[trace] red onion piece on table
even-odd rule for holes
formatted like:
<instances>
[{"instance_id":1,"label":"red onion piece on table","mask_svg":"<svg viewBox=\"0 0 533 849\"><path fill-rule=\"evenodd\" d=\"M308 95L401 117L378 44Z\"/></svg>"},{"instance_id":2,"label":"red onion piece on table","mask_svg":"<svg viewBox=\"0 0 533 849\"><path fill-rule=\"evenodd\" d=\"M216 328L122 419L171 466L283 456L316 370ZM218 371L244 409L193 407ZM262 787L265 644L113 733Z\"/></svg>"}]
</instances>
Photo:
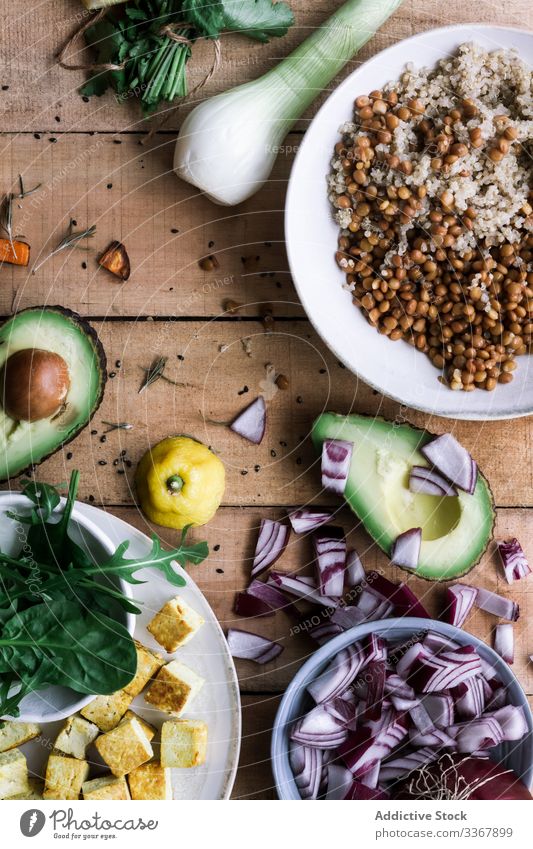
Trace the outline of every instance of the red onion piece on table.
<instances>
[{"instance_id":1,"label":"red onion piece on table","mask_svg":"<svg viewBox=\"0 0 533 849\"><path fill-rule=\"evenodd\" d=\"M343 496L350 468L353 449L353 443L342 440L329 439L324 441L322 448L322 460L321 464L322 480L322 486L326 489Z\"/></svg>"},{"instance_id":2,"label":"red onion piece on table","mask_svg":"<svg viewBox=\"0 0 533 849\"><path fill-rule=\"evenodd\" d=\"M405 583L396 584L388 580L386 577L375 571L369 571L366 577L368 585L374 590L378 592L394 606L394 614L400 616L413 616L421 618L430 618L427 611L409 587Z\"/></svg>"},{"instance_id":3,"label":"red onion piece on table","mask_svg":"<svg viewBox=\"0 0 533 849\"><path fill-rule=\"evenodd\" d=\"M422 538L422 532L421 528L412 528L400 534L393 543L391 553L391 562L396 565L412 571L416 571L418 563Z\"/></svg>"},{"instance_id":4,"label":"red onion piece on table","mask_svg":"<svg viewBox=\"0 0 533 849\"><path fill-rule=\"evenodd\" d=\"M271 606L261 599L246 592L236 593L234 608L234 612L238 615L246 617L252 617L269 616L274 615L274 611Z\"/></svg>"},{"instance_id":5,"label":"red onion piece on table","mask_svg":"<svg viewBox=\"0 0 533 849\"><path fill-rule=\"evenodd\" d=\"M278 656L283 650L283 646L259 635L238 629L228 629L227 636L227 641L230 652L233 657L238 658L252 660L260 664L266 663Z\"/></svg>"},{"instance_id":6,"label":"red onion piece on table","mask_svg":"<svg viewBox=\"0 0 533 849\"><path fill-rule=\"evenodd\" d=\"M259 396L241 412L237 416L229 425L230 429L249 441L254 444L260 444L263 438L266 427L266 408L265 401L263 396Z\"/></svg>"},{"instance_id":7,"label":"red onion piece on table","mask_svg":"<svg viewBox=\"0 0 533 849\"><path fill-rule=\"evenodd\" d=\"M453 485L448 482L439 472L434 469L416 465L411 468L409 480L409 491L419 494L433 495L442 497L447 496L457 496L457 491Z\"/></svg>"},{"instance_id":8,"label":"red onion piece on table","mask_svg":"<svg viewBox=\"0 0 533 849\"><path fill-rule=\"evenodd\" d=\"M268 519L262 519L258 539L256 545L251 574L251 578L256 578L264 572L277 561L284 551L288 542L291 528L276 521Z\"/></svg>"},{"instance_id":9,"label":"red onion piece on table","mask_svg":"<svg viewBox=\"0 0 533 849\"><path fill-rule=\"evenodd\" d=\"M447 588L445 610L446 621L457 627L461 627L465 621L475 602L478 592L476 588L466 585L458 584Z\"/></svg>"},{"instance_id":10,"label":"red onion piece on table","mask_svg":"<svg viewBox=\"0 0 533 849\"><path fill-rule=\"evenodd\" d=\"M502 561L505 576L509 584L526 577L532 572L522 547L516 538L506 541L497 541L498 550Z\"/></svg>"},{"instance_id":11,"label":"red onion piece on table","mask_svg":"<svg viewBox=\"0 0 533 849\"><path fill-rule=\"evenodd\" d=\"M268 579L268 584L279 588L290 594L309 602L327 607L336 608L338 605L338 599L322 596L319 591L313 578L288 573L276 572L271 572Z\"/></svg>"},{"instance_id":12,"label":"red onion piece on table","mask_svg":"<svg viewBox=\"0 0 533 849\"><path fill-rule=\"evenodd\" d=\"M475 491L477 479L477 467L468 451L449 433L445 433L421 447L421 452L432 465L454 485L471 494Z\"/></svg>"},{"instance_id":13,"label":"red onion piece on table","mask_svg":"<svg viewBox=\"0 0 533 849\"><path fill-rule=\"evenodd\" d=\"M511 600L490 591L484 588L478 588L475 603L477 607L500 618L507 619L511 621L518 621L520 612L517 604Z\"/></svg>"},{"instance_id":14,"label":"red onion piece on table","mask_svg":"<svg viewBox=\"0 0 533 849\"><path fill-rule=\"evenodd\" d=\"M309 635L321 645L324 644L334 637L339 635L343 629L338 625L330 621L328 622L320 623L309 630Z\"/></svg>"},{"instance_id":15,"label":"red onion piece on table","mask_svg":"<svg viewBox=\"0 0 533 849\"><path fill-rule=\"evenodd\" d=\"M357 551L353 550L347 551L346 563L345 582L347 589L351 589L357 586L363 582L365 578L365 571Z\"/></svg>"},{"instance_id":16,"label":"red onion piece on table","mask_svg":"<svg viewBox=\"0 0 533 849\"><path fill-rule=\"evenodd\" d=\"M494 634L494 650L510 665L514 663L514 640L513 625L509 623L504 623L496 626Z\"/></svg>"},{"instance_id":17,"label":"red onion piece on table","mask_svg":"<svg viewBox=\"0 0 533 849\"><path fill-rule=\"evenodd\" d=\"M323 525L328 523L332 517L331 512L318 510L310 508L302 508L289 514L289 519L294 532L298 534L307 533L312 531Z\"/></svg>"},{"instance_id":18,"label":"red onion piece on table","mask_svg":"<svg viewBox=\"0 0 533 849\"><path fill-rule=\"evenodd\" d=\"M247 588L246 593L261 600L271 607L275 611L282 609L289 613L295 613L299 616L298 610L286 597L282 591L275 586L258 580L253 580Z\"/></svg>"},{"instance_id":19,"label":"red onion piece on table","mask_svg":"<svg viewBox=\"0 0 533 849\"><path fill-rule=\"evenodd\" d=\"M343 529L333 526L326 526L314 533L312 538L315 556L317 579L317 583L321 596L341 597L344 589L344 575L346 564L346 544Z\"/></svg>"}]
</instances>

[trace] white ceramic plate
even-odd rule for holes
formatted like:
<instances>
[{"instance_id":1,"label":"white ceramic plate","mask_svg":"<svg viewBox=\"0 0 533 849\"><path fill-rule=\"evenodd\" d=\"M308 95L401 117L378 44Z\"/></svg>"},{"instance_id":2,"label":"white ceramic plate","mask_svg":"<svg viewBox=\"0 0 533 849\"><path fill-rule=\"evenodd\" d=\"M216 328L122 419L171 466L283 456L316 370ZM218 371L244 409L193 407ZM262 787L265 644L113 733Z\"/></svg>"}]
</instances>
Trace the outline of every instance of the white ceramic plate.
<instances>
[{"instance_id":1,"label":"white ceramic plate","mask_svg":"<svg viewBox=\"0 0 533 849\"><path fill-rule=\"evenodd\" d=\"M398 78L407 63L432 67L440 59L454 52L462 42L474 41L488 49L516 48L523 59L533 66L533 33L508 28L466 24L429 31L404 40L378 54L355 71L334 91L316 115L305 135L293 165L286 202L285 233L290 267L300 299L314 327L331 350L353 373L382 393L406 405L426 412L459 419L499 419L523 416L533 413L532 357L520 357L513 383L498 386L495 391L455 392L442 385L437 379L439 373L426 357L403 341L394 343L375 332L352 302L350 293L341 288L345 277L334 261L338 232L327 197L326 178L339 127L351 119L354 98Z\"/></svg>"},{"instance_id":2,"label":"white ceramic plate","mask_svg":"<svg viewBox=\"0 0 533 849\"><path fill-rule=\"evenodd\" d=\"M166 655L168 662L176 656L205 679L205 684L184 717L203 719L209 726L208 755L204 766L193 769L174 769L172 778L174 799L212 800L229 798L235 778L240 750L241 726L240 698L236 671L222 631L210 606L188 573L178 568L187 580L187 586L178 589L170 585L161 573L151 570L140 571L135 575L147 583L133 586L131 596L143 603L143 612L136 619L134 636L143 644L165 654L146 629L146 625L167 600L178 592L203 616L205 622L192 641L173 655ZM76 502L76 512L78 516L95 526L116 546L126 539L130 540L129 554L133 557L142 556L151 546L151 541L142 533L121 520L99 509ZM21 747L34 774L42 776L48 752L62 722L41 723L44 736ZM167 716L149 706L140 694L132 703L132 709L152 724L159 728ZM94 774L100 761L95 751L91 750L91 760L95 762ZM158 749L156 736L154 748L156 754ZM106 771L102 763L100 772Z\"/></svg>"}]
</instances>

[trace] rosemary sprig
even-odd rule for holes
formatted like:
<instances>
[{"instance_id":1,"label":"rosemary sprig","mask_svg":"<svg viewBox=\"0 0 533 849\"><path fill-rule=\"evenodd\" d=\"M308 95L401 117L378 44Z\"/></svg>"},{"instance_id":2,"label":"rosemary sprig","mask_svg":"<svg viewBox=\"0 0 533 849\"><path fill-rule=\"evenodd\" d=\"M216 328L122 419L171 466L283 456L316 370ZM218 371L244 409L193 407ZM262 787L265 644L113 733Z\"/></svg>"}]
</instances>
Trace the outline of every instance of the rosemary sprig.
<instances>
[{"instance_id":1,"label":"rosemary sprig","mask_svg":"<svg viewBox=\"0 0 533 849\"><path fill-rule=\"evenodd\" d=\"M22 175L19 173L19 190L20 188L19 195L16 197L19 199L23 199L37 191L43 185L40 183L36 184L32 189L26 190L25 189Z\"/></svg>"},{"instance_id":2,"label":"rosemary sprig","mask_svg":"<svg viewBox=\"0 0 533 849\"><path fill-rule=\"evenodd\" d=\"M167 362L167 358L162 356L155 360L149 368L144 370L146 371L145 377L139 389L138 394L140 394L144 391L151 385L163 376L163 373Z\"/></svg>"},{"instance_id":3,"label":"rosemary sprig","mask_svg":"<svg viewBox=\"0 0 533 849\"><path fill-rule=\"evenodd\" d=\"M134 425L126 422L111 422L103 420L102 421L103 424L108 426L108 430L105 431L106 434L115 430L129 430L133 429Z\"/></svg>"},{"instance_id":4,"label":"rosemary sprig","mask_svg":"<svg viewBox=\"0 0 533 849\"><path fill-rule=\"evenodd\" d=\"M72 221L66 236L59 242L57 246L50 251L40 262L33 266L32 273L33 274L46 262L53 256L61 251L75 246L84 239L92 237L96 230L96 225L93 225L85 230L81 231L72 231Z\"/></svg>"}]
</instances>

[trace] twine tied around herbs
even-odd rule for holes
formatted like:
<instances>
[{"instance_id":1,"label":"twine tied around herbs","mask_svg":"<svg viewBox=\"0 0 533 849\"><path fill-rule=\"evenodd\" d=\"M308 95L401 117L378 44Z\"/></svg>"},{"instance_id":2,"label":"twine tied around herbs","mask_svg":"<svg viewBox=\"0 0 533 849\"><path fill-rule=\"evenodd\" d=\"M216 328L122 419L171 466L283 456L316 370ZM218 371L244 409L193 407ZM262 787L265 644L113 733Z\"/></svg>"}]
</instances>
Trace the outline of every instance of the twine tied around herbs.
<instances>
[{"instance_id":1,"label":"twine tied around herbs","mask_svg":"<svg viewBox=\"0 0 533 849\"><path fill-rule=\"evenodd\" d=\"M97 23L106 15L108 9L104 8L92 15L75 30L66 40L57 54L58 65L67 70L112 71L123 70L126 66L126 61L119 63L73 63L67 61L67 55L70 49L76 42L89 28ZM175 31L193 29L193 25L186 22L180 23L170 23L163 25L159 31L159 35L164 36L175 42L192 46L193 42L189 37ZM219 39L209 39L213 42L214 55L211 67L200 82L187 93L189 97L207 84L219 68L221 59L221 47ZM172 109L159 126L163 126L174 111Z\"/></svg>"}]
</instances>

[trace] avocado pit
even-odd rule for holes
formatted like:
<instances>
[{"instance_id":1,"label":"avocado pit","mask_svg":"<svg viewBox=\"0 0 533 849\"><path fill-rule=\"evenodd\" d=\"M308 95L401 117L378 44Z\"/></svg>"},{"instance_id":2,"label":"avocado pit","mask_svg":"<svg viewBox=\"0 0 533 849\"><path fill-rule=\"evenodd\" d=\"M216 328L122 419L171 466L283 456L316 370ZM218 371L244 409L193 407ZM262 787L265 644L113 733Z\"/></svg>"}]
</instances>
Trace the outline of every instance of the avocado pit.
<instances>
[{"instance_id":1,"label":"avocado pit","mask_svg":"<svg viewBox=\"0 0 533 849\"><path fill-rule=\"evenodd\" d=\"M28 348L16 352L9 357L3 366L0 379L3 406L7 415L16 420L32 422L52 417L60 410L66 399L70 385L70 377L67 364L61 356L53 352L35 348Z\"/></svg>"}]
</instances>

